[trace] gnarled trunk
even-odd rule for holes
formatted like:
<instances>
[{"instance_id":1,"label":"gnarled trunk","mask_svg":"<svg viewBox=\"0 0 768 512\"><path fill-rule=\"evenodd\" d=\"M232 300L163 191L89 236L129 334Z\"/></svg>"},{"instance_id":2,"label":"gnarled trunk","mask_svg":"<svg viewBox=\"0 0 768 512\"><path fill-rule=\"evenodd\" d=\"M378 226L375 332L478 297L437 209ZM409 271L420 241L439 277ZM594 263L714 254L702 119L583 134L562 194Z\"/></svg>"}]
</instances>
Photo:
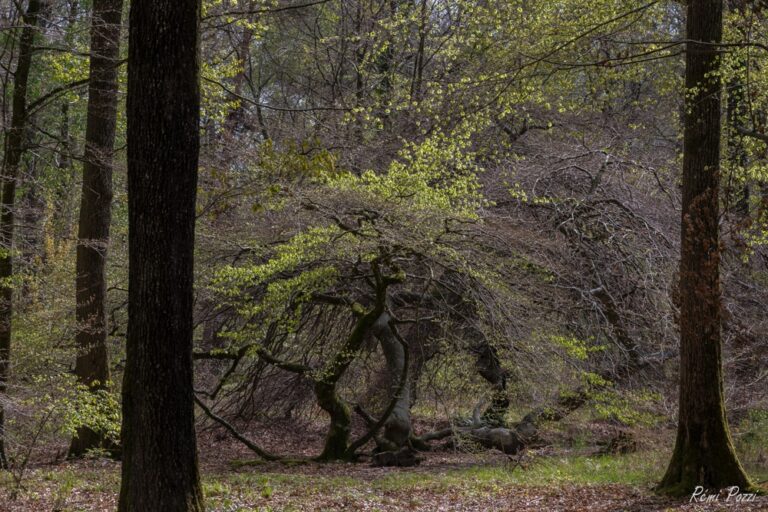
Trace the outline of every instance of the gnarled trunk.
<instances>
[{"instance_id":1,"label":"gnarled trunk","mask_svg":"<svg viewBox=\"0 0 768 512\"><path fill-rule=\"evenodd\" d=\"M384 425L383 441L390 446L382 447L389 451L393 451L406 445L412 433L412 428L410 411L411 403L411 388L406 379L406 385L400 390L400 382L403 372L407 372L405 348L397 339L390 326L391 316L385 312L378 318L373 327L372 332L379 341L386 360L388 372L390 393L396 400L393 410Z\"/></svg>"},{"instance_id":2,"label":"gnarled trunk","mask_svg":"<svg viewBox=\"0 0 768 512\"><path fill-rule=\"evenodd\" d=\"M507 393L507 373L501 365L496 348L491 345L482 334L478 332L478 336L482 337L483 341L476 349L477 356L476 365L478 372L492 387L492 396L491 403L482 416L482 421L485 425L493 427L504 427L506 424L506 415L508 411L510 403Z\"/></svg>"},{"instance_id":3,"label":"gnarled trunk","mask_svg":"<svg viewBox=\"0 0 768 512\"><path fill-rule=\"evenodd\" d=\"M323 461L344 460L348 459L348 447L351 430L351 413L348 406L336 391L336 382L319 381L315 384L314 388L318 404L330 417L330 423L323 450L318 460Z\"/></svg>"},{"instance_id":4,"label":"gnarled trunk","mask_svg":"<svg viewBox=\"0 0 768 512\"><path fill-rule=\"evenodd\" d=\"M317 459L322 461L341 460L347 460L351 455L348 451L349 439L351 431L351 413L348 406L338 394L336 387L338 382L356 356L362 345L367 334L383 311L384 305L382 296L373 309L360 317L356 323L352 332L336 355L317 378L314 388L318 404L330 416L330 424L323 451Z\"/></svg>"}]
</instances>

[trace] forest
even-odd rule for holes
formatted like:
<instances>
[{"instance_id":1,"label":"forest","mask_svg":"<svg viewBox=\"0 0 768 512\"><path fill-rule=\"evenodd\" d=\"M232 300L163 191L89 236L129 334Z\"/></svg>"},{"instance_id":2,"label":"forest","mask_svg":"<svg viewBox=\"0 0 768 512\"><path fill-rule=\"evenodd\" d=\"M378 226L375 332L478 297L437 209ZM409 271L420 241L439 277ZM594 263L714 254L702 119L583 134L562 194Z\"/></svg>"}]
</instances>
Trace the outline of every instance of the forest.
<instances>
[{"instance_id":1,"label":"forest","mask_svg":"<svg viewBox=\"0 0 768 512\"><path fill-rule=\"evenodd\" d=\"M768 511L768 0L0 0L0 512L408 511Z\"/></svg>"}]
</instances>

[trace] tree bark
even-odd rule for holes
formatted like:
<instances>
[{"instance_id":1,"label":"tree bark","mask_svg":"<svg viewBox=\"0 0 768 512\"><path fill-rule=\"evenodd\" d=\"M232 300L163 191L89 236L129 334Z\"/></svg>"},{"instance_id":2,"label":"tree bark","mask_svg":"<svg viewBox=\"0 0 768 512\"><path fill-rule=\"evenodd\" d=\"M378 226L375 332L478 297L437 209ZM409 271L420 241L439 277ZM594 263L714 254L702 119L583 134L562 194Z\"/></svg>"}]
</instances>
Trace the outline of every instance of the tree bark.
<instances>
[{"instance_id":1,"label":"tree bark","mask_svg":"<svg viewBox=\"0 0 768 512\"><path fill-rule=\"evenodd\" d=\"M401 281L400 276L385 276L382 272L379 258L370 263L375 279L375 298L370 308L366 311L359 303L353 306L357 321L352 331L333 358L316 378L314 388L318 405L329 415L330 424L323 451L316 460L323 461L348 460L354 456L354 451L349 451L349 439L351 431L351 413L348 404L338 393L337 384L357 356L367 336L373 329L376 323L386 310L387 290L389 285Z\"/></svg>"},{"instance_id":2,"label":"tree bark","mask_svg":"<svg viewBox=\"0 0 768 512\"><path fill-rule=\"evenodd\" d=\"M318 405L329 415L330 423L323 450L318 460L323 461L346 460L350 457L348 449L352 423L351 414L348 404L338 395L337 384L355 358L363 343L367 334L384 311L384 301L383 296L377 302L373 309L359 318L353 330L343 345L315 382L314 389Z\"/></svg>"},{"instance_id":3,"label":"tree bark","mask_svg":"<svg viewBox=\"0 0 768 512\"><path fill-rule=\"evenodd\" d=\"M194 419L192 347L193 337L193 282L195 211L199 149L199 112L200 104L198 46L199 0L133 0L130 12L127 107L129 228L129 319L127 337L127 358L123 384L122 479L119 506L119 512L195 512L204 510L199 475Z\"/></svg>"},{"instance_id":4,"label":"tree bark","mask_svg":"<svg viewBox=\"0 0 768 512\"><path fill-rule=\"evenodd\" d=\"M680 326L681 340L679 422L675 448L668 469L658 489L662 494L687 495L698 485L714 489L738 485L742 490L753 487L736 456L730 434L724 408L721 360L721 293L719 273L719 194L722 85L718 76L719 60L717 43L721 41L723 29L723 0L689 0L688 8L686 67L686 109L684 123L683 201L680 279Z\"/></svg>"},{"instance_id":5,"label":"tree bark","mask_svg":"<svg viewBox=\"0 0 768 512\"><path fill-rule=\"evenodd\" d=\"M112 193L112 173L118 97L118 68L123 0L94 0L91 31L91 50L89 96L86 126L86 138L76 264L76 311L78 330L76 336L76 343L80 352L76 360L75 373L80 383L94 389L103 389L108 385L110 378L107 344L106 293L106 261L110 230ZM81 427L70 444L69 456L79 457L91 449L108 447L102 435L87 427Z\"/></svg>"},{"instance_id":6,"label":"tree bark","mask_svg":"<svg viewBox=\"0 0 768 512\"><path fill-rule=\"evenodd\" d=\"M408 376L406 349L398 340L390 325L392 317L385 311L377 320L373 326L372 331L379 341L386 360L389 379L390 397L395 399L395 405L384 425L383 440L390 445L385 448L390 451L394 451L407 445L412 433L412 424L410 411L411 403L410 387L407 382ZM400 380L404 372L406 372L406 384L400 390Z\"/></svg>"},{"instance_id":7,"label":"tree bark","mask_svg":"<svg viewBox=\"0 0 768 512\"><path fill-rule=\"evenodd\" d=\"M0 394L6 394L10 369L13 303L13 287L11 281L13 274L13 263L12 256L14 232L14 212L19 168L24 151L24 134L27 123L27 93L28 81L33 59L33 45L37 29L41 5L41 0L30 0L24 17L24 26L20 37L17 67L14 76L14 88L12 100L12 114L11 125L6 137L0 204ZM0 468L8 467L5 449L5 416L3 407L0 402Z\"/></svg>"},{"instance_id":8,"label":"tree bark","mask_svg":"<svg viewBox=\"0 0 768 512\"><path fill-rule=\"evenodd\" d=\"M475 350L477 354L476 366L480 375L491 385L493 393L491 403L483 414L482 419L484 425L494 427L506 427L506 416L508 412L510 403L507 392L507 372L501 365L496 348L492 346L481 332L476 332L476 337L482 340Z\"/></svg>"}]
</instances>

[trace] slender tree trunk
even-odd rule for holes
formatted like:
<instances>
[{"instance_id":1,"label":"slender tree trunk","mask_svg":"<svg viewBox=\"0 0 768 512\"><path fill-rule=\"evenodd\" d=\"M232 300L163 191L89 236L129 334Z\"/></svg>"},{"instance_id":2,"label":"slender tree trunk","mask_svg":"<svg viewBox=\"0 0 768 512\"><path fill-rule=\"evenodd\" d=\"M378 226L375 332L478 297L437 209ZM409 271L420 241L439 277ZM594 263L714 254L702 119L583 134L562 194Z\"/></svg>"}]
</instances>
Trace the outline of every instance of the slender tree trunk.
<instances>
[{"instance_id":1,"label":"slender tree trunk","mask_svg":"<svg viewBox=\"0 0 768 512\"><path fill-rule=\"evenodd\" d=\"M476 365L478 372L492 387L493 393L491 403L484 412L481 419L486 426L501 427L506 426L506 417L510 404L507 388L507 373L501 365L496 347L492 346L482 333L478 331L472 334L483 341L476 348L477 356Z\"/></svg>"},{"instance_id":2,"label":"slender tree trunk","mask_svg":"<svg viewBox=\"0 0 768 512\"><path fill-rule=\"evenodd\" d=\"M418 35L418 44L417 51L414 62L414 68L410 94L412 101L420 101L422 94L422 88L424 65L425 51L427 36L427 21L428 15L427 11L428 3L426 0L422 0L420 15L420 21Z\"/></svg>"},{"instance_id":3,"label":"slender tree trunk","mask_svg":"<svg viewBox=\"0 0 768 512\"><path fill-rule=\"evenodd\" d=\"M247 80L248 66L250 55L250 49L254 34L253 28L246 27L243 30L241 41L236 50L238 59L242 62L242 68L234 78L234 95L237 99L242 96L244 86ZM245 115L245 106L241 101L238 107L229 112L225 125L229 135L232 136L243 123Z\"/></svg>"},{"instance_id":4,"label":"slender tree trunk","mask_svg":"<svg viewBox=\"0 0 768 512\"><path fill-rule=\"evenodd\" d=\"M683 203L680 281L680 321L681 343L679 421L675 450L667 471L659 487L659 492L675 495L689 495L698 484L706 488L719 489L727 486L752 487L736 456L731 439L724 408L721 360L721 294L719 274L719 200L721 116L721 83L718 75L719 65L718 46L711 44L721 42L723 27L723 0L690 0L688 4L687 39L686 72L687 105L684 122Z\"/></svg>"},{"instance_id":5,"label":"slender tree trunk","mask_svg":"<svg viewBox=\"0 0 768 512\"><path fill-rule=\"evenodd\" d=\"M728 92L726 106L727 131L728 135L727 142L727 158L729 162L731 176L727 190L728 195L736 197L728 197L727 204L733 203L732 210L739 215L744 216L749 215L750 196L750 188L748 180L742 184L736 184L739 190L735 190L731 182L736 180L734 175L741 175L749 162L748 155L743 136L739 132L744 126L744 121L748 113L748 107L745 96L746 90L742 76L746 74L747 63L746 59L738 57L734 66L736 75L731 80L727 88Z\"/></svg>"},{"instance_id":6,"label":"slender tree trunk","mask_svg":"<svg viewBox=\"0 0 768 512\"><path fill-rule=\"evenodd\" d=\"M13 287L10 281L13 275L13 264L12 257L14 226L14 211L19 168L24 151L24 135L27 118L27 87L33 56L33 45L38 24L41 5L40 0L30 0L26 12L19 45L19 55L14 80L11 126L5 139L5 156L3 164L2 189L0 200L0 395L6 393L10 369L12 323L13 309ZM5 451L5 421L4 410L0 402L0 468L7 467L7 461Z\"/></svg>"},{"instance_id":7,"label":"slender tree trunk","mask_svg":"<svg viewBox=\"0 0 768 512\"><path fill-rule=\"evenodd\" d=\"M76 342L79 350L75 370L79 382L94 389L104 389L110 379L107 345L107 330L105 309L106 297L106 261L111 215L113 150L115 138L118 95L118 68L123 0L94 0L91 33L91 51L89 97L86 127L86 140L77 252L76 311L78 327ZM107 447L103 435L83 426L78 431L70 446L69 456L81 456L90 449Z\"/></svg>"},{"instance_id":8,"label":"slender tree trunk","mask_svg":"<svg viewBox=\"0 0 768 512\"><path fill-rule=\"evenodd\" d=\"M16 210L15 214L18 226L15 236L18 255L15 272L33 276L38 274L44 266L48 256L44 242L43 233L45 223L46 203L40 184L44 164L37 155L30 153L26 160L23 176L17 181L24 184L24 192L16 200ZM21 288L20 303L32 303L37 299L31 293L29 282L25 280ZM25 144L33 145L34 141L27 132ZM28 124L36 123L31 115Z\"/></svg>"},{"instance_id":9,"label":"slender tree trunk","mask_svg":"<svg viewBox=\"0 0 768 512\"><path fill-rule=\"evenodd\" d=\"M200 105L198 47L199 0L133 0L130 13L127 114L128 120L129 274L129 320L127 336L127 359L123 383L122 478L119 506L120 512L195 512L204 510L199 477L194 419L192 347L193 337L193 281L195 210L199 148L199 109Z\"/></svg>"}]
</instances>

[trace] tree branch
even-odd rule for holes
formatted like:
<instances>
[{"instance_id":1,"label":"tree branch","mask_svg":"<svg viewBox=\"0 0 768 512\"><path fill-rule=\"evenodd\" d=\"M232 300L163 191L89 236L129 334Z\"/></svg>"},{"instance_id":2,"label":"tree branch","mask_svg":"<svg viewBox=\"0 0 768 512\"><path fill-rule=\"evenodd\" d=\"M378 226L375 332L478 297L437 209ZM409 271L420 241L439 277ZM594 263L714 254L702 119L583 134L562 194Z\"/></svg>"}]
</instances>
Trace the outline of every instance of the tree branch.
<instances>
[{"instance_id":1,"label":"tree branch","mask_svg":"<svg viewBox=\"0 0 768 512\"><path fill-rule=\"evenodd\" d=\"M238 432L231 424L221 417L217 415L208 407L204 403L204 402L195 395L194 399L196 403L203 411L207 416L222 426L236 439L241 442L262 458L268 461L276 461L282 459L279 456L272 454L258 446L252 441Z\"/></svg>"}]
</instances>

